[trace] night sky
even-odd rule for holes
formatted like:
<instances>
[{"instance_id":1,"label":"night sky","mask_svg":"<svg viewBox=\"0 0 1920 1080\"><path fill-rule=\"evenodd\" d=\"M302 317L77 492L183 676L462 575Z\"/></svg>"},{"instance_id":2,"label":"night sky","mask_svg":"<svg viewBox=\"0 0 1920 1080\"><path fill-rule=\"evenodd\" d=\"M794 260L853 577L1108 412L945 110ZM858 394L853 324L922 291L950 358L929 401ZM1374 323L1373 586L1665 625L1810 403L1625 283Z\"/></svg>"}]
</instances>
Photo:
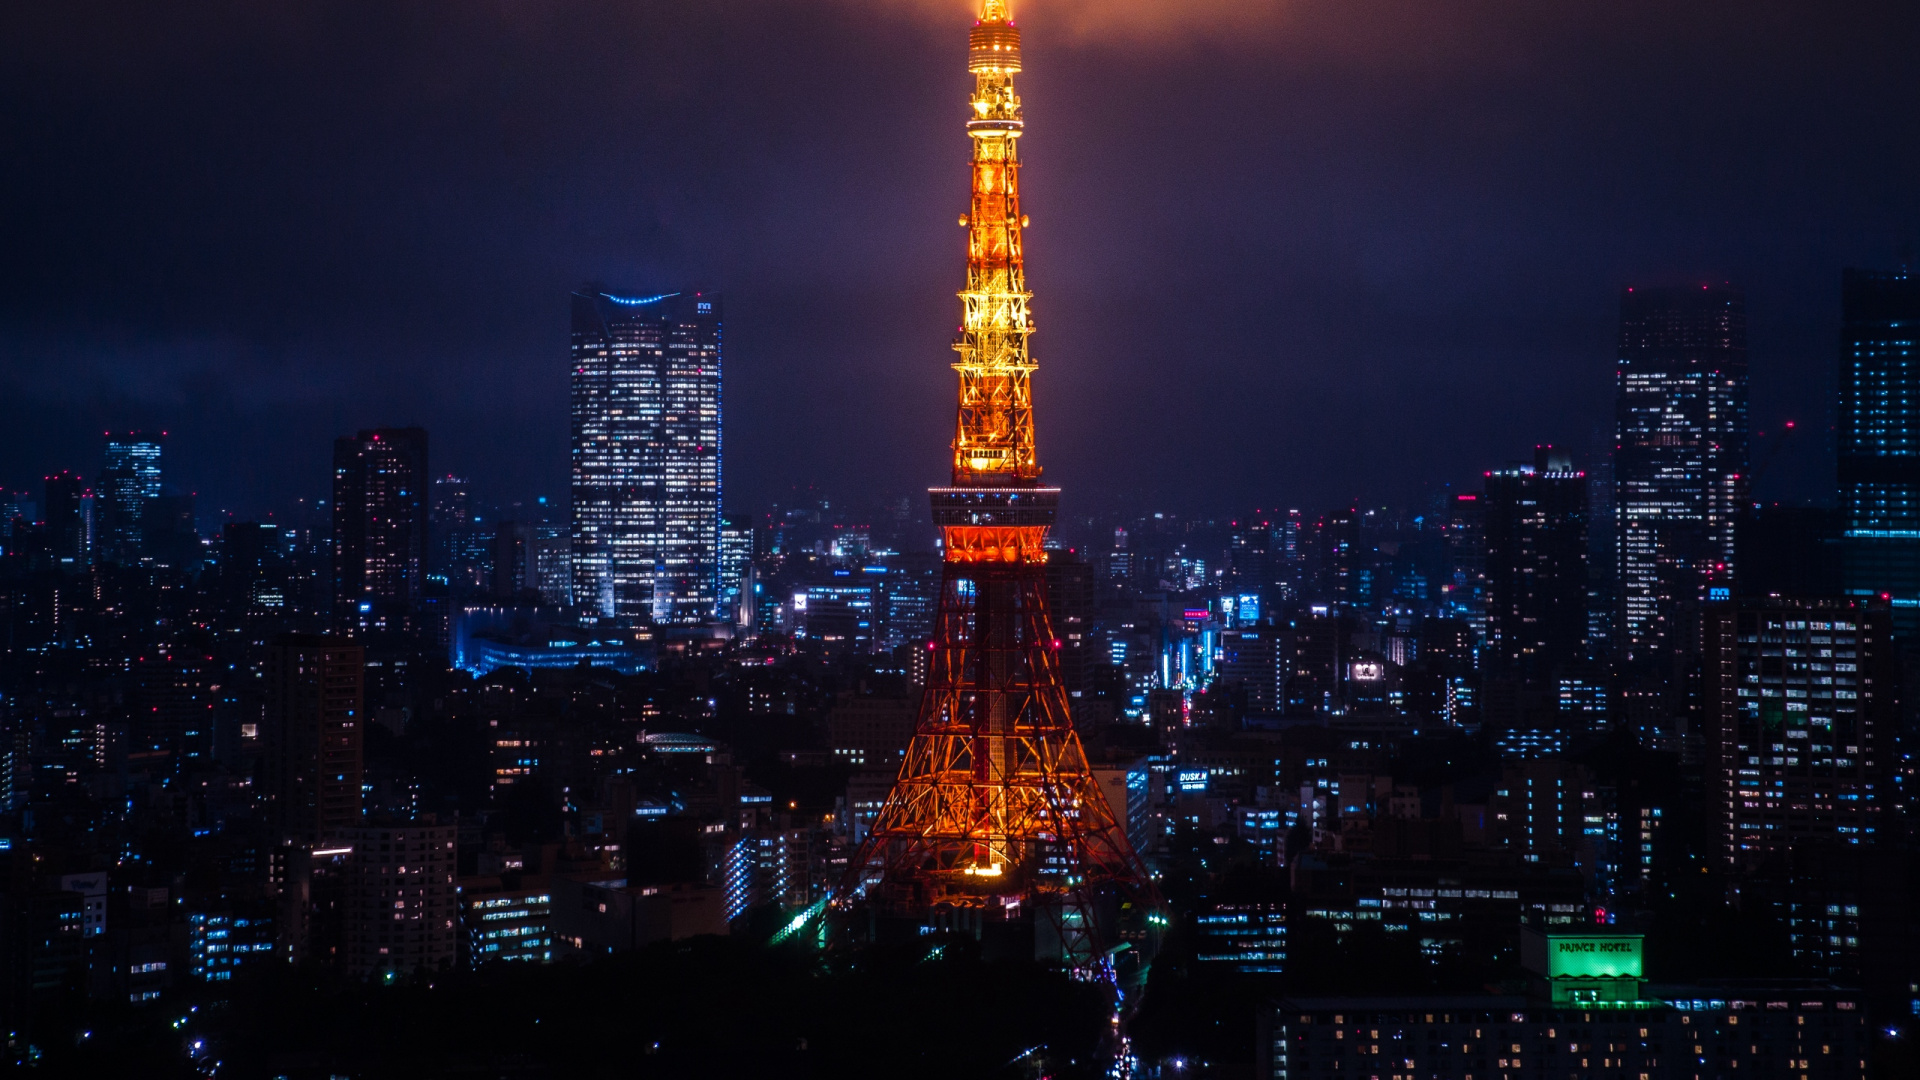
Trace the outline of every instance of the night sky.
<instances>
[{"instance_id":1,"label":"night sky","mask_svg":"<svg viewBox=\"0 0 1920 1080\"><path fill-rule=\"evenodd\" d=\"M244 0L6 4L0 22L0 485L25 488L60 466L96 473L105 428L166 427L170 474L212 510L255 514L325 490L331 438L364 426L419 423L431 430L435 470L465 473L492 499L565 494L568 290L589 279L641 294L698 287L726 294L727 502L749 512L805 486L854 502L943 481L953 393L949 346L963 271L967 7L960 1ZM1624 284L1730 280L1749 290L1755 427L1796 417L1808 432L1759 487L1767 498L1827 498L1840 267L1897 265L1920 225L1920 4L1751 0L1303 0L1142 4L1025 0L1026 191L1042 460L1072 503L1229 512L1253 506L1405 503L1556 440L1586 451L1609 420L1617 293Z\"/></svg>"}]
</instances>

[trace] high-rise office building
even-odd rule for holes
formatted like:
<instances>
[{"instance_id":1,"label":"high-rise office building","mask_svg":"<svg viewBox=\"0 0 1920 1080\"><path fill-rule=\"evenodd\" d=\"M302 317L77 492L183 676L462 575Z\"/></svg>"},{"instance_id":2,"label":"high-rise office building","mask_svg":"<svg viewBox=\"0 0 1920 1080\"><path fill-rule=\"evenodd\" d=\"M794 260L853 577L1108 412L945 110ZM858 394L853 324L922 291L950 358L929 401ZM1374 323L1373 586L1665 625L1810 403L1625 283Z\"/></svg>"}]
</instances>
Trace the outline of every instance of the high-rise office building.
<instances>
[{"instance_id":1,"label":"high-rise office building","mask_svg":"<svg viewBox=\"0 0 1920 1080\"><path fill-rule=\"evenodd\" d=\"M493 547L491 592L500 601L513 601L524 590L532 587L530 568L534 524L529 522L503 521L493 525L494 542Z\"/></svg>"},{"instance_id":2,"label":"high-rise office building","mask_svg":"<svg viewBox=\"0 0 1920 1080\"><path fill-rule=\"evenodd\" d=\"M1537 447L1535 463L1487 473L1485 479L1484 518L1487 636L1485 660L1490 672L1526 678L1545 678L1586 658L1588 561L1587 540L1588 510L1585 474L1573 469L1570 458L1551 447Z\"/></svg>"},{"instance_id":3,"label":"high-rise office building","mask_svg":"<svg viewBox=\"0 0 1920 1080\"><path fill-rule=\"evenodd\" d=\"M1695 287L1629 288L1622 294L1617 379L1614 513L1619 586L1622 599L1621 650L1632 659L1693 649L1700 603L1731 587L1735 566L1735 529L1746 507L1749 422L1745 308L1742 291L1724 284Z\"/></svg>"},{"instance_id":4,"label":"high-rise office building","mask_svg":"<svg viewBox=\"0 0 1920 1080\"><path fill-rule=\"evenodd\" d=\"M451 473L433 478L430 488L429 521L431 536L429 563L431 575L444 578L451 589L462 590L478 585L471 562L461 557L472 542L468 535L473 519L470 485L467 480Z\"/></svg>"},{"instance_id":5,"label":"high-rise office building","mask_svg":"<svg viewBox=\"0 0 1920 1080\"><path fill-rule=\"evenodd\" d=\"M1846 563L1845 514L1837 507L1774 505L1757 505L1742 527L1739 595L1747 596L1835 597L1845 594L1844 573Z\"/></svg>"},{"instance_id":6,"label":"high-rise office building","mask_svg":"<svg viewBox=\"0 0 1920 1080\"><path fill-rule=\"evenodd\" d=\"M0 489L0 539L13 537L16 522L30 526L39 520L39 507L29 492L23 491L10 492Z\"/></svg>"},{"instance_id":7,"label":"high-rise office building","mask_svg":"<svg viewBox=\"0 0 1920 1080\"><path fill-rule=\"evenodd\" d=\"M1490 846L1515 852L1528 862L1575 863L1591 868L1598 838L1593 827L1601 809L1592 776L1585 767L1554 757L1536 757L1506 764L1488 799L1486 839Z\"/></svg>"},{"instance_id":8,"label":"high-rise office building","mask_svg":"<svg viewBox=\"0 0 1920 1080\"><path fill-rule=\"evenodd\" d=\"M863 576L837 574L828 582L811 585L804 592L795 594L795 609L800 615L801 628L797 636L815 643L825 652L835 655L864 655L875 651L875 608L880 590L877 581Z\"/></svg>"},{"instance_id":9,"label":"high-rise office building","mask_svg":"<svg viewBox=\"0 0 1920 1080\"><path fill-rule=\"evenodd\" d=\"M717 615L723 620L744 626L752 623L753 606L751 602L753 582L754 532L750 522L737 517L721 519L719 538L719 573Z\"/></svg>"},{"instance_id":10,"label":"high-rise office building","mask_svg":"<svg viewBox=\"0 0 1920 1080\"><path fill-rule=\"evenodd\" d=\"M1450 574L1444 606L1449 617L1463 620L1472 628L1476 647L1486 639L1486 563L1485 510L1481 493L1460 493L1453 496L1448 506L1449 519L1446 533Z\"/></svg>"},{"instance_id":11,"label":"high-rise office building","mask_svg":"<svg viewBox=\"0 0 1920 1080\"><path fill-rule=\"evenodd\" d=\"M129 707L128 739L132 750L159 755L170 770L183 775L210 763L213 754L215 710L220 699L219 680L212 658L196 649L152 648L131 665L127 702Z\"/></svg>"},{"instance_id":12,"label":"high-rise office building","mask_svg":"<svg viewBox=\"0 0 1920 1080\"><path fill-rule=\"evenodd\" d=\"M165 433L131 432L121 436L108 434L104 465L98 486L101 532L99 553L104 561L123 563L137 561L141 551L145 516L150 501L161 493L161 460Z\"/></svg>"},{"instance_id":13,"label":"high-rise office building","mask_svg":"<svg viewBox=\"0 0 1920 1080\"><path fill-rule=\"evenodd\" d=\"M436 478L432 481L430 511L432 525L437 535L442 530L468 525L472 520L472 503L469 480L450 473Z\"/></svg>"},{"instance_id":14,"label":"high-rise office building","mask_svg":"<svg viewBox=\"0 0 1920 1080\"><path fill-rule=\"evenodd\" d=\"M530 593L538 593L542 602L564 607L571 602L570 543L566 526L552 523L507 521L495 524L492 563L492 594L503 602Z\"/></svg>"},{"instance_id":15,"label":"high-rise office building","mask_svg":"<svg viewBox=\"0 0 1920 1080\"><path fill-rule=\"evenodd\" d=\"M43 509L50 555L56 564L79 566L88 559L90 532L88 517L91 504L83 478L65 470L45 478Z\"/></svg>"},{"instance_id":16,"label":"high-rise office building","mask_svg":"<svg viewBox=\"0 0 1920 1080\"><path fill-rule=\"evenodd\" d=\"M1326 515L1317 522L1313 535L1313 544L1317 585L1322 596L1342 606L1364 605L1366 601L1356 575L1356 564L1361 558L1360 521L1362 513L1355 508Z\"/></svg>"},{"instance_id":17,"label":"high-rise office building","mask_svg":"<svg viewBox=\"0 0 1920 1080\"><path fill-rule=\"evenodd\" d=\"M1265 594L1272 586L1275 576L1270 550L1276 530L1266 516L1257 511L1249 519L1235 522L1230 535L1229 568L1235 589L1242 593L1253 595Z\"/></svg>"},{"instance_id":18,"label":"high-rise office building","mask_svg":"<svg viewBox=\"0 0 1920 1080\"><path fill-rule=\"evenodd\" d=\"M1271 714L1279 711L1282 702L1286 671L1285 662L1290 659L1290 636L1280 629L1268 626L1226 630L1221 633L1220 684L1245 694L1245 709L1252 714Z\"/></svg>"},{"instance_id":19,"label":"high-rise office building","mask_svg":"<svg viewBox=\"0 0 1920 1080\"><path fill-rule=\"evenodd\" d=\"M278 611L286 607L290 583L287 579L285 538L277 524L252 522L229 522L224 525L217 580L223 606L229 615L240 617L259 611Z\"/></svg>"},{"instance_id":20,"label":"high-rise office building","mask_svg":"<svg viewBox=\"0 0 1920 1080\"><path fill-rule=\"evenodd\" d=\"M1270 606L1299 598L1303 583L1300 575L1302 551L1301 540L1304 516L1296 509L1289 509L1283 517L1276 517L1269 545L1269 565L1273 575L1273 593Z\"/></svg>"},{"instance_id":21,"label":"high-rise office building","mask_svg":"<svg viewBox=\"0 0 1920 1080\"><path fill-rule=\"evenodd\" d=\"M587 619L648 619L660 623L695 623L715 618L720 581L721 427L721 298L697 293L626 299L589 287L573 295L571 420L574 601L585 609Z\"/></svg>"},{"instance_id":22,"label":"high-rise office building","mask_svg":"<svg viewBox=\"0 0 1920 1080\"><path fill-rule=\"evenodd\" d=\"M1123 526L1115 526L1112 547L1105 560L1105 578L1107 584L1117 587L1123 587L1133 579L1135 553L1129 549L1129 534Z\"/></svg>"},{"instance_id":23,"label":"high-rise office building","mask_svg":"<svg viewBox=\"0 0 1920 1080\"><path fill-rule=\"evenodd\" d=\"M187 569L199 566L205 553L198 533L192 493L165 493L148 500L142 516L140 549L142 562L153 565Z\"/></svg>"},{"instance_id":24,"label":"high-rise office building","mask_svg":"<svg viewBox=\"0 0 1920 1080\"><path fill-rule=\"evenodd\" d=\"M267 652L265 704L261 719L266 747L263 764L264 785L271 821L282 838L310 845L333 839L361 823L363 765L365 653L363 647L335 637L287 633L271 641Z\"/></svg>"},{"instance_id":25,"label":"high-rise office building","mask_svg":"<svg viewBox=\"0 0 1920 1080\"><path fill-rule=\"evenodd\" d=\"M1839 375L1838 481L1845 540L1845 589L1850 595L1889 597L1897 630L1908 635L1920 629L1920 348L1920 279L1903 271L1891 273L1849 269L1842 274L1843 325Z\"/></svg>"},{"instance_id":26,"label":"high-rise office building","mask_svg":"<svg viewBox=\"0 0 1920 1080\"><path fill-rule=\"evenodd\" d=\"M424 590L429 524L427 433L421 428L363 430L355 436L336 439L334 452L333 561L335 620L339 627L361 630L405 630Z\"/></svg>"},{"instance_id":27,"label":"high-rise office building","mask_svg":"<svg viewBox=\"0 0 1920 1080\"><path fill-rule=\"evenodd\" d=\"M1095 609L1096 591L1092 566L1073 549L1052 552L1046 567L1049 610L1052 617L1062 681L1071 699L1081 700L1090 688L1092 658L1090 636ZM922 593L932 599L933 589L925 589ZM932 615L932 603L927 603L928 617ZM910 641L903 635L900 645Z\"/></svg>"},{"instance_id":28,"label":"high-rise office building","mask_svg":"<svg viewBox=\"0 0 1920 1080\"><path fill-rule=\"evenodd\" d=\"M1282 694L1282 711L1292 715L1345 714L1355 651L1351 640L1357 623L1353 615L1317 615L1293 620L1287 632L1276 639L1277 663L1280 667L1278 686Z\"/></svg>"},{"instance_id":29,"label":"high-rise office building","mask_svg":"<svg viewBox=\"0 0 1920 1080\"><path fill-rule=\"evenodd\" d=\"M876 597L876 635L881 651L893 652L905 648L909 653L925 651L925 644L931 633L940 585L940 566L937 556L924 553L909 553L889 557L884 576L880 577L881 595Z\"/></svg>"},{"instance_id":30,"label":"high-rise office building","mask_svg":"<svg viewBox=\"0 0 1920 1080\"><path fill-rule=\"evenodd\" d=\"M1594 658L1612 658L1619 638L1618 626L1621 604L1618 593L1615 494L1612 434L1596 429L1594 442L1599 451L1591 455L1587 466L1589 577L1588 615L1588 653Z\"/></svg>"},{"instance_id":31,"label":"high-rise office building","mask_svg":"<svg viewBox=\"0 0 1920 1080\"><path fill-rule=\"evenodd\" d=\"M430 509L431 546L431 575L443 578L449 589L458 597L489 589L492 585L493 557L496 535L493 524L482 521L472 498L469 481L452 473L433 479Z\"/></svg>"},{"instance_id":32,"label":"high-rise office building","mask_svg":"<svg viewBox=\"0 0 1920 1080\"><path fill-rule=\"evenodd\" d=\"M1710 605L1703 620L1703 687L1710 782L1713 786L1724 857L1731 866L1746 869L1803 841L1861 845L1874 841L1891 795L1898 713L1889 610L1884 604L1835 599L1752 598Z\"/></svg>"},{"instance_id":33,"label":"high-rise office building","mask_svg":"<svg viewBox=\"0 0 1920 1080\"><path fill-rule=\"evenodd\" d=\"M542 522L534 525L528 550L527 565L528 586L539 592L544 602L558 606L572 604L571 545L569 528L563 524Z\"/></svg>"}]
</instances>

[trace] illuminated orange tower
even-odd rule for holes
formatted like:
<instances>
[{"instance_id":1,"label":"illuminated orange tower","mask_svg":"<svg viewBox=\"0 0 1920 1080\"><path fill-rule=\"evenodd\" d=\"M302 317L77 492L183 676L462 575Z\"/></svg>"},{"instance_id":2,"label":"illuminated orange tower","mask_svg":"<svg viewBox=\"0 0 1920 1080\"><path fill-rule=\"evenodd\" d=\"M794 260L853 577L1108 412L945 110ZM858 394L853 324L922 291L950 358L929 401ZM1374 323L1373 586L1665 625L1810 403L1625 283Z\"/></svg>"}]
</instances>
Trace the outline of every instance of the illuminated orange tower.
<instances>
[{"instance_id":1,"label":"illuminated orange tower","mask_svg":"<svg viewBox=\"0 0 1920 1080\"><path fill-rule=\"evenodd\" d=\"M1032 331L1023 266L1018 147L1024 124L1012 79L1021 66L1020 35L1001 0L988 0L970 32L969 67L976 81L967 128L972 144L971 206L960 220L968 234L968 272L956 349L959 390L950 486L931 489L933 517L942 534L945 569L917 728L897 779L854 865L855 887L877 906L962 927L986 920L1040 917L1058 934L1059 954L1073 964L1088 961L1106 946L1109 897L1147 892L1147 876L1092 773L1071 723L1047 601L1044 539L1055 518L1059 490L1041 485L1035 445L1028 338Z\"/></svg>"}]
</instances>

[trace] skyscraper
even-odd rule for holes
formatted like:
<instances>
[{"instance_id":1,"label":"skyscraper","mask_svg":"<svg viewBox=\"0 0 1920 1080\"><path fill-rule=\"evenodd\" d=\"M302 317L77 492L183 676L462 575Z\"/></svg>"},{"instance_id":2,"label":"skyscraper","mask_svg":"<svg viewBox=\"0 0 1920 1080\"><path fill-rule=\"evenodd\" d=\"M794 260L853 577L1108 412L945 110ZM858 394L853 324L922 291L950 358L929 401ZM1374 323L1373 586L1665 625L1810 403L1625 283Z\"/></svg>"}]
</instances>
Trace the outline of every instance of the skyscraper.
<instances>
[{"instance_id":1,"label":"skyscraper","mask_svg":"<svg viewBox=\"0 0 1920 1080\"><path fill-rule=\"evenodd\" d=\"M752 623L751 593L753 586L754 533L750 522L736 518L722 518L719 535L717 615L720 619L745 626Z\"/></svg>"},{"instance_id":2,"label":"skyscraper","mask_svg":"<svg viewBox=\"0 0 1920 1080\"><path fill-rule=\"evenodd\" d=\"M1744 298L1740 290L1726 284L1695 287L1629 288L1622 294L1617 378L1615 474L1615 530L1621 595L1623 651L1633 660L1693 648L1699 604L1730 584L1735 569L1735 532L1747 499L1748 387Z\"/></svg>"},{"instance_id":3,"label":"skyscraper","mask_svg":"<svg viewBox=\"0 0 1920 1080\"><path fill-rule=\"evenodd\" d=\"M589 619L648 619L660 623L698 623L715 617L720 585L721 423L721 304L718 295L695 293L626 298L589 287L573 295L572 449L573 595Z\"/></svg>"},{"instance_id":4,"label":"skyscraper","mask_svg":"<svg viewBox=\"0 0 1920 1080\"><path fill-rule=\"evenodd\" d=\"M491 525L482 522L472 499L468 480L448 473L433 480L430 515L431 541L431 574L444 577L450 590L460 596L489 587L492 573L492 549L495 537Z\"/></svg>"},{"instance_id":5,"label":"skyscraper","mask_svg":"<svg viewBox=\"0 0 1920 1080\"><path fill-rule=\"evenodd\" d=\"M45 478L43 518L46 524L49 554L56 563L77 566L85 563L88 555L89 528L87 518L89 502L83 479L72 472L64 470Z\"/></svg>"},{"instance_id":6,"label":"skyscraper","mask_svg":"<svg viewBox=\"0 0 1920 1080\"><path fill-rule=\"evenodd\" d=\"M194 510L194 496L190 493L171 492L160 495L148 500L142 515L140 551L143 563L185 569L199 566L203 553Z\"/></svg>"},{"instance_id":7,"label":"skyscraper","mask_svg":"<svg viewBox=\"0 0 1920 1080\"><path fill-rule=\"evenodd\" d=\"M503 601L512 601L525 589L532 587L530 570L533 524L528 522L503 521L494 524L493 571L491 590L494 596Z\"/></svg>"},{"instance_id":8,"label":"skyscraper","mask_svg":"<svg viewBox=\"0 0 1920 1080\"><path fill-rule=\"evenodd\" d=\"M1840 503L1844 519L1846 592L1859 596L1889 596L1896 630L1908 635L1920 629L1920 355L1920 280L1903 271L1890 273L1850 269L1842 273L1843 322L1840 367L1838 471Z\"/></svg>"},{"instance_id":9,"label":"skyscraper","mask_svg":"<svg viewBox=\"0 0 1920 1080\"><path fill-rule=\"evenodd\" d=\"M528 586L539 592L546 603L563 606L572 604L571 545L568 526L562 524L542 522L533 524L527 559Z\"/></svg>"},{"instance_id":10,"label":"skyscraper","mask_svg":"<svg viewBox=\"0 0 1920 1080\"><path fill-rule=\"evenodd\" d=\"M99 552L104 561L125 563L138 560L143 539L144 517L150 501L160 494L163 441L165 433L131 432L123 436L108 435L104 465L98 486L101 527Z\"/></svg>"},{"instance_id":11,"label":"skyscraper","mask_svg":"<svg viewBox=\"0 0 1920 1080\"><path fill-rule=\"evenodd\" d=\"M1487 472L1485 480L1484 518L1488 670L1524 678L1544 678L1585 658L1588 587L1586 474L1572 469L1571 460L1551 447L1537 447L1535 464Z\"/></svg>"},{"instance_id":12,"label":"skyscraper","mask_svg":"<svg viewBox=\"0 0 1920 1080\"><path fill-rule=\"evenodd\" d=\"M447 530L468 525L472 519L472 503L469 480L450 473L433 479L431 490L431 524L437 537Z\"/></svg>"},{"instance_id":13,"label":"skyscraper","mask_svg":"<svg viewBox=\"0 0 1920 1080\"><path fill-rule=\"evenodd\" d=\"M1221 638L1220 684L1244 692L1246 711L1255 714L1270 714L1278 712L1282 704L1286 669L1285 661L1290 660L1291 636L1274 627L1252 627L1222 631Z\"/></svg>"},{"instance_id":14,"label":"skyscraper","mask_svg":"<svg viewBox=\"0 0 1920 1080\"><path fill-rule=\"evenodd\" d=\"M1724 859L1732 866L1745 869L1806 840L1849 845L1873 843L1890 800L1898 713L1889 614L1885 605L1855 601L1766 598L1711 605L1703 622L1704 684L1710 781L1714 786Z\"/></svg>"},{"instance_id":15,"label":"skyscraper","mask_svg":"<svg viewBox=\"0 0 1920 1080\"><path fill-rule=\"evenodd\" d=\"M428 535L428 433L417 427L367 430L336 440L334 455L333 555L335 622L339 627L366 630L405 630L424 589Z\"/></svg>"},{"instance_id":16,"label":"skyscraper","mask_svg":"<svg viewBox=\"0 0 1920 1080\"><path fill-rule=\"evenodd\" d=\"M1446 533L1450 578L1446 591L1445 607L1449 617L1463 620L1472 628L1476 645L1484 643L1487 635L1485 506L1482 493L1459 493L1454 495L1447 506L1449 517Z\"/></svg>"},{"instance_id":17,"label":"skyscraper","mask_svg":"<svg viewBox=\"0 0 1920 1080\"><path fill-rule=\"evenodd\" d=\"M228 522L223 527L222 546L217 578L222 602L228 615L242 617L256 611L276 611L286 606L288 590L285 541L278 524L251 522Z\"/></svg>"},{"instance_id":18,"label":"skyscraper","mask_svg":"<svg viewBox=\"0 0 1920 1080\"><path fill-rule=\"evenodd\" d=\"M10 492L0 490L0 538L11 538L17 522L29 527L40 518L38 505L27 491Z\"/></svg>"}]
</instances>

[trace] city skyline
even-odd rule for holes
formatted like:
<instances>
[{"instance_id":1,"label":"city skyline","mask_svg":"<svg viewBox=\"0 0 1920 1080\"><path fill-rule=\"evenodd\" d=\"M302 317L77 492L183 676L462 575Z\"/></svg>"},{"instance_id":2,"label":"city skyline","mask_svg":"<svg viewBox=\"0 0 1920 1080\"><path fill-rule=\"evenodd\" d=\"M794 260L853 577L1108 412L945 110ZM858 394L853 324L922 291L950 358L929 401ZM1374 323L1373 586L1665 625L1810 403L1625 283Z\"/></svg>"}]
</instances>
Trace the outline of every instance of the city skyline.
<instances>
[{"instance_id":1,"label":"city skyline","mask_svg":"<svg viewBox=\"0 0 1920 1080\"><path fill-rule=\"evenodd\" d=\"M449 0L272 9L196 0L164 16L85 0L18 22L23 118L0 133L27 165L1 308L0 498L0 1062L53 1075L189 1077L571 1075L1300 1080L1893 1080L1920 1064L1920 275L1893 239L1920 224L1920 123L1906 110L1920 10L1626 0L1603 9L1443 0L964 0L861 0L757 0L677 7L534 0L477 11Z\"/></svg>"}]
</instances>

